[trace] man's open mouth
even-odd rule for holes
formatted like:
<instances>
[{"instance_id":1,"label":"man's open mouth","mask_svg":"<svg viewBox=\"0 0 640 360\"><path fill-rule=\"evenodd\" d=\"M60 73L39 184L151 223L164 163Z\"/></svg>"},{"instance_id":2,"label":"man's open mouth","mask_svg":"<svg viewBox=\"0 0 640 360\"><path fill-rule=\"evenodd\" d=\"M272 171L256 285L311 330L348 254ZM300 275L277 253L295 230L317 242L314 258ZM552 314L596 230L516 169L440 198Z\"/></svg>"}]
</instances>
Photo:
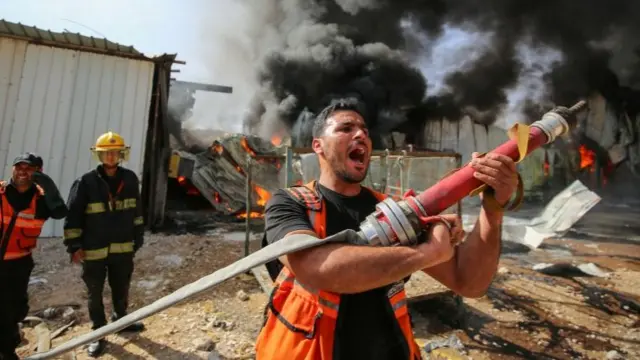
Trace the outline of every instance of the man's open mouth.
<instances>
[{"instance_id":1,"label":"man's open mouth","mask_svg":"<svg viewBox=\"0 0 640 360\"><path fill-rule=\"evenodd\" d=\"M349 151L348 155L349 159L358 165L364 165L366 161L367 152L365 147L361 146L356 146L355 148L350 151Z\"/></svg>"}]
</instances>

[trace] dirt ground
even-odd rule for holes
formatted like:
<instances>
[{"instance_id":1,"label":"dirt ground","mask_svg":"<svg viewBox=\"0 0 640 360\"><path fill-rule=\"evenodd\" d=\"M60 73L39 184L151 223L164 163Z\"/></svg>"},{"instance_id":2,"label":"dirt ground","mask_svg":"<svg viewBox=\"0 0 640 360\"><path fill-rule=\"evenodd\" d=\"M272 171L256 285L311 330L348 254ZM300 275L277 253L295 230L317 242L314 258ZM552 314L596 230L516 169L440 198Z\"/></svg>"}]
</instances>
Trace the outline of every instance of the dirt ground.
<instances>
[{"instance_id":1,"label":"dirt ground","mask_svg":"<svg viewBox=\"0 0 640 360\"><path fill-rule=\"evenodd\" d=\"M527 253L506 249L503 253L498 274L487 295L479 299L464 299L464 305L457 304L453 296L442 293L445 289L426 276L414 275L408 286L417 341L422 346L452 337L462 343L461 353L473 359L640 359L640 244L619 244L582 241L555 240L546 242L540 249ZM221 285L213 291L199 296L144 320L147 329L140 334L112 335L107 337L109 344L104 359L252 359L254 342L261 326L267 297L253 275L242 275ZM203 235L147 234L145 247L136 255L129 309L135 310L193 281L241 258L244 250L244 233L222 227ZM51 342L53 347L90 330L86 306L86 297L78 266L72 265L59 239L45 239L40 242L30 292L31 314L45 317L41 310L53 307L64 309L68 306L74 308L73 313L47 315L46 323L51 332L75 319L75 324ZM532 264L568 262L579 264L592 262L608 273L606 277L589 277L576 274L548 275L532 270ZM25 339L19 351L20 356L33 355L37 346L36 321L28 321L23 326ZM85 349L76 349L74 354L59 358L88 359ZM106 309L110 311L110 293L106 285L105 296ZM259 235L253 235L252 251L259 248Z\"/></svg>"}]
</instances>

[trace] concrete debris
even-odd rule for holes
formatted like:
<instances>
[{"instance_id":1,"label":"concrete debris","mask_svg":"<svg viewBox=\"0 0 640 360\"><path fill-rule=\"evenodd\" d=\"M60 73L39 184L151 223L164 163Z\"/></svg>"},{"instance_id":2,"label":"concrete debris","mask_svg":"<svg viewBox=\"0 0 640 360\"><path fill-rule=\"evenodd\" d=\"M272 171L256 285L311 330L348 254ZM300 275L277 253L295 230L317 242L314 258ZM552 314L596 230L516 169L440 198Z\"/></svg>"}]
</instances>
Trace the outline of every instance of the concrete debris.
<instances>
[{"instance_id":1,"label":"concrete debris","mask_svg":"<svg viewBox=\"0 0 640 360\"><path fill-rule=\"evenodd\" d=\"M35 277L31 277L28 284L29 286L36 285L40 284L45 285L48 283L47 279Z\"/></svg>"},{"instance_id":2,"label":"concrete debris","mask_svg":"<svg viewBox=\"0 0 640 360\"><path fill-rule=\"evenodd\" d=\"M610 350L612 351L607 352L606 357L607 360L621 360L625 358L619 353L615 350Z\"/></svg>"},{"instance_id":3,"label":"concrete debris","mask_svg":"<svg viewBox=\"0 0 640 360\"><path fill-rule=\"evenodd\" d=\"M160 279L156 279L152 280L140 280L137 282L138 286L142 288L147 290L151 290L157 287L160 283Z\"/></svg>"},{"instance_id":4,"label":"concrete debris","mask_svg":"<svg viewBox=\"0 0 640 360\"><path fill-rule=\"evenodd\" d=\"M26 316L22 323L41 323L45 321L41 318L36 316Z\"/></svg>"},{"instance_id":5,"label":"concrete debris","mask_svg":"<svg viewBox=\"0 0 640 360\"><path fill-rule=\"evenodd\" d=\"M216 351L214 350L210 352L207 358L207 360L223 360L223 359L219 353Z\"/></svg>"},{"instance_id":6,"label":"concrete debris","mask_svg":"<svg viewBox=\"0 0 640 360\"><path fill-rule=\"evenodd\" d=\"M235 323L231 321L227 321L217 320L214 319L209 325L208 327L211 328L218 328L224 331L230 331L234 329L235 327Z\"/></svg>"},{"instance_id":7,"label":"concrete debris","mask_svg":"<svg viewBox=\"0 0 640 360\"><path fill-rule=\"evenodd\" d=\"M205 339L197 339L193 341L193 344L196 350L201 351L210 352L214 350L215 348L215 344L212 339L208 338L203 338Z\"/></svg>"},{"instance_id":8,"label":"concrete debris","mask_svg":"<svg viewBox=\"0 0 640 360\"><path fill-rule=\"evenodd\" d=\"M243 290L239 290L236 294L236 298L237 298L242 301L246 301L249 300L249 295L244 292Z\"/></svg>"},{"instance_id":9,"label":"concrete debris","mask_svg":"<svg viewBox=\"0 0 640 360\"><path fill-rule=\"evenodd\" d=\"M453 333L449 338L445 339L435 340L425 345L424 349L427 353L431 353L433 350L441 348L450 348L458 350L464 350L464 346L461 340Z\"/></svg>"},{"instance_id":10,"label":"concrete debris","mask_svg":"<svg viewBox=\"0 0 640 360\"><path fill-rule=\"evenodd\" d=\"M77 318L75 311L72 306L57 306L55 307L50 307L36 313L37 316L27 317L32 319L34 322L37 318L40 322L43 319L52 320L60 317L66 322L74 320Z\"/></svg>"},{"instance_id":11,"label":"concrete debris","mask_svg":"<svg viewBox=\"0 0 640 360\"><path fill-rule=\"evenodd\" d=\"M155 260L165 266L170 267L180 267L183 263L183 258L177 255L159 255L155 257Z\"/></svg>"},{"instance_id":12,"label":"concrete debris","mask_svg":"<svg viewBox=\"0 0 640 360\"><path fill-rule=\"evenodd\" d=\"M593 263L589 263L576 265L568 263L559 263L555 264L543 263L533 265L532 269L545 274L555 276L569 276L567 277L585 275L599 277L608 277L609 275Z\"/></svg>"}]
</instances>

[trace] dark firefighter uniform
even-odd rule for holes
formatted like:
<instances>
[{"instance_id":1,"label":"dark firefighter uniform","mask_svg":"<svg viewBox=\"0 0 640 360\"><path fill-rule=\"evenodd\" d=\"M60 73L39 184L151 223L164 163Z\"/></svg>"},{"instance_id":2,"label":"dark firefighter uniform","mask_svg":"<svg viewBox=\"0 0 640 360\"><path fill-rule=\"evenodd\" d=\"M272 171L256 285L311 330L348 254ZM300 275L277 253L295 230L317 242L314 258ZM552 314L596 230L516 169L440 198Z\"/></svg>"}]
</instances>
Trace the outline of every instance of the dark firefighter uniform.
<instances>
[{"instance_id":1,"label":"dark firefighter uniform","mask_svg":"<svg viewBox=\"0 0 640 360\"><path fill-rule=\"evenodd\" d=\"M14 159L14 175L10 181L0 183L0 345L0 359L18 359L15 350L21 341L18 323L24 319L29 310L27 290L30 276L34 266L32 251L37 245L37 240L41 233L42 228L47 218L62 219L66 215L67 209L53 181L47 176L33 169L41 167L39 157L30 153L26 153ZM26 190L20 191L14 179L17 167L22 167L17 171L27 171L25 167L29 167L32 172L30 183L26 185Z\"/></svg>"},{"instance_id":2,"label":"dark firefighter uniform","mask_svg":"<svg viewBox=\"0 0 640 360\"><path fill-rule=\"evenodd\" d=\"M102 298L105 281L108 279L112 294L113 312L111 318L113 322L127 314L129 289L134 266L133 258L135 253L143 244L144 229L138 179L135 173L118 165L114 175L108 176L105 170L105 164L101 164L75 181L71 188L68 201L69 212L64 225L64 242L69 253L73 254L80 250L84 251L84 258L82 264L82 278L87 287L89 316L93 324L92 328L97 329L107 324ZM89 347L89 354L95 356L102 352L105 344L102 340ZM96 146L100 146L102 140L106 135L108 140L117 139L119 144L125 146L119 135L109 132L99 138ZM143 328L142 324L134 324L123 331L139 331Z\"/></svg>"}]
</instances>

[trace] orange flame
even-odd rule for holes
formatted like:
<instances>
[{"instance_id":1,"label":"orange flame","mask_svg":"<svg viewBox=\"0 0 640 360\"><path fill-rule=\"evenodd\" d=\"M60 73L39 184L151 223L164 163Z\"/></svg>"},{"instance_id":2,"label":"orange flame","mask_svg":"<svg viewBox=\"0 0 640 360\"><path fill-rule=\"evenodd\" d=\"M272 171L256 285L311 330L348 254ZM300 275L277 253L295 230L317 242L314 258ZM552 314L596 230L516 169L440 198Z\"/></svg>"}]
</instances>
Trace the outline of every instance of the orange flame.
<instances>
[{"instance_id":1,"label":"orange flame","mask_svg":"<svg viewBox=\"0 0 640 360\"><path fill-rule=\"evenodd\" d=\"M258 195L258 199L255 201L258 206L264 207L269 199L270 199L271 195L269 191L259 186L254 185L254 190ZM263 212L251 211L249 215L250 218L264 218ZM246 212L237 215L237 218L246 219L247 215Z\"/></svg>"},{"instance_id":2,"label":"orange flame","mask_svg":"<svg viewBox=\"0 0 640 360\"><path fill-rule=\"evenodd\" d=\"M223 146L220 144L215 144L213 147L213 149L216 153L221 154L224 150Z\"/></svg>"},{"instance_id":3,"label":"orange flame","mask_svg":"<svg viewBox=\"0 0 640 360\"><path fill-rule=\"evenodd\" d=\"M251 218L262 218L263 216L263 214L259 212L251 212L249 216ZM238 215L237 218L244 219L247 217L246 212Z\"/></svg>"},{"instance_id":4,"label":"orange flame","mask_svg":"<svg viewBox=\"0 0 640 360\"><path fill-rule=\"evenodd\" d=\"M584 145L580 145L579 149L580 157L580 169L590 168L589 169L590 171L594 171L595 159L595 152L589 149Z\"/></svg>"},{"instance_id":5,"label":"orange flame","mask_svg":"<svg viewBox=\"0 0 640 360\"><path fill-rule=\"evenodd\" d=\"M267 190L255 185L254 188L259 197L259 198L256 202L257 205L261 206L265 206L268 200L270 199L271 195Z\"/></svg>"},{"instance_id":6,"label":"orange flame","mask_svg":"<svg viewBox=\"0 0 640 360\"><path fill-rule=\"evenodd\" d=\"M187 195L200 195L200 193L198 189L190 183L187 180L185 176L178 176L177 179L179 185L187 189Z\"/></svg>"},{"instance_id":7,"label":"orange flame","mask_svg":"<svg viewBox=\"0 0 640 360\"><path fill-rule=\"evenodd\" d=\"M243 137L241 141L240 142L242 147L253 157L257 156L256 155L256 153L251 149L249 145L246 137Z\"/></svg>"},{"instance_id":8,"label":"orange flame","mask_svg":"<svg viewBox=\"0 0 640 360\"><path fill-rule=\"evenodd\" d=\"M277 135L273 135L271 138L271 142L274 146L278 146L282 144L282 139L281 137Z\"/></svg>"}]
</instances>

